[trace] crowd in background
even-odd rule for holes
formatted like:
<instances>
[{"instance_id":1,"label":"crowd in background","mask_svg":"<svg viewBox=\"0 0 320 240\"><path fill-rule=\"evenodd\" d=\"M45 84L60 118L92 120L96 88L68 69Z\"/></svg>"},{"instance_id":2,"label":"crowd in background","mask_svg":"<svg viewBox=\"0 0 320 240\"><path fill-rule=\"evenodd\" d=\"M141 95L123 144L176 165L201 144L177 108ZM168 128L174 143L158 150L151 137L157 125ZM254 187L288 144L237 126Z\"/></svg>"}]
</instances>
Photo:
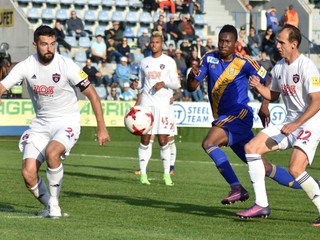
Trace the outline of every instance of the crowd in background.
<instances>
[{"instance_id":1,"label":"crowd in background","mask_svg":"<svg viewBox=\"0 0 320 240\"><path fill-rule=\"evenodd\" d=\"M164 52L175 60L181 84L181 101L207 101L208 97L205 86L200 85L196 91L190 93L186 88L186 77L192 66L200 64L201 57L208 51L215 49L212 38L202 39L195 34L193 17L197 14L205 14L203 7L203 0L179 0L175 1L167 0L143 0L143 9L158 13L159 17L149 28L142 31L141 35L136 38L124 37L125 22L112 22L112 28L106 27L103 33L93 36L91 32L86 31L83 20L77 16L77 12L73 10L69 19L64 22L56 21L54 27L57 37L57 51L61 53L66 52L70 54L72 47L66 40L65 36L74 36L78 39L88 35L91 39L91 46L86 49L86 60L82 65L84 71L88 74L90 82L103 91L101 98L112 100L122 100L127 101L136 99L137 95L136 91L128 91L128 84L137 79L139 61L132 59L134 56L133 51L139 50L144 58L152 54L149 47L150 35L153 31L162 32L165 41ZM285 24L299 25L299 17L292 4L285 9L283 14L279 16L276 8L272 7L266 11L266 31L260 31L251 24L248 36L243 25L239 30L236 52L243 55L248 55L257 60L270 72L274 64L279 60L280 56L276 48L276 38L278 30ZM5 77L7 63L3 62L1 78ZM260 97L253 94L252 99L260 100ZM251 12L252 8L249 3L246 7Z\"/></svg>"}]
</instances>

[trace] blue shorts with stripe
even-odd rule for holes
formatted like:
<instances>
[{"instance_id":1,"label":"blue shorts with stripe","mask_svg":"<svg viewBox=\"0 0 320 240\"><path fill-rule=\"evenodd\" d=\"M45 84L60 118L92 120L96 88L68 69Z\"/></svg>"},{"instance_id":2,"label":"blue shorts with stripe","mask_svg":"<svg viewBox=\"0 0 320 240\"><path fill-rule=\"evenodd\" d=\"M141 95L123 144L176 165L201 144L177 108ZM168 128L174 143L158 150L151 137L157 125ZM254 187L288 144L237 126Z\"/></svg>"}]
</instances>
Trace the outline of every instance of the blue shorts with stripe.
<instances>
[{"instance_id":1,"label":"blue shorts with stripe","mask_svg":"<svg viewBox=\"0 0 320 240\"><path fill-rule=\"evenodd\" d=\"M253 121L253 113L249 109L243 108L240 110L235 109L227 114L221 115L212 122L212 125L219 127L224 129L228 137L228 144L231 148L238 156L242 161L246 162L244 147L244 145L250 141L254 136L252 131Z\"/></svg>"}]
</instances>

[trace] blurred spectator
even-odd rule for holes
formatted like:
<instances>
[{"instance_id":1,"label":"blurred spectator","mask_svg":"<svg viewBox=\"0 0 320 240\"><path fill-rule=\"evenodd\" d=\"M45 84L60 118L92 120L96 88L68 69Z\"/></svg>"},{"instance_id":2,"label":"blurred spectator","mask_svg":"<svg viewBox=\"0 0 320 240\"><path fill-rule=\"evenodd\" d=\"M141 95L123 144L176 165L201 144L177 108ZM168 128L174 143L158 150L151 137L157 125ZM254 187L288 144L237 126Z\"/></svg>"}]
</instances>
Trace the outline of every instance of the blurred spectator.
<instances>
[{"instance_id":1,"label":"blurred spectator","mask_svg":"<svg viewBox=\"0 0 320 240\"><path fill-rule=\"evenodd\" d=\"M88 80L89 80L91 84L95 84L95 86L99 87L102 81L101 79L102 75L101 72L99 72L93 65L92 67L92 63L91 59L87 59L86 61L86 65L83 67L83 71L88 75Z\"/></svg>"},{"instance_id":2,"label":"blurred spectator","mask_svg":"<svg viewBox=\"0 0 320 240\"><path fill-rule=\"evenodd\" d=\"M155 31L160 32L162 34L164 42L166 42L168 39L168 35L167 34L163 29L162 25L160 24L156 24L155 28L156 29L152 31Z\"/></svg>"},{"instance_id":3,"label":"blurred spectator","mask_svg":"<svg viewBox=\"0 0 320 240\"><path fill-rule=\"evenodd\" d=\"M84 25L82 19L78 18L77 15L76 11L71 11L71 17L66 21L67 31L67 32L69 35L78 37L81 36L81 37L89 35L84 31Z\"/></svg>"},{"instance_id":4,"label":"blurred spectator","mask_svg":"<svg viewBox=\"0 0 320 240\"><path fill-rule=\"evenodd\" d=\"M0 69L0 81L4 79L8 74L11 68L11 65L9 60L5 58L3 60L2 58Z\"/></svg>"},{"instance_id":5,"label":"blurred spectator","mask_svg":"<svg viewBox=\"0 0 320 240\"><path fill-rule=\"evenodd\" d=\"M142 35L138 37L138 46L141 50L141 53L143 53L145 57L148 56L149 47L150 37L148 34L148 31L145 29L142 34Z\"/></svg>"},{"instance_id":6,"label":"blurred spectator","mask_svg":"<svg viewBox=\"0 0 320 240\"><path fill-rule=\"evenodd\" d=\"M192 50L198 51L197 52L197 56L199 59L206 53L206 49L202 44L202 42L200 38L198 37L197 36L196 41L193 45L192 43Z\"/></svg>"},{"instance_id":7,"label":"blurred spectator","mask_svg":"<svg viewBox=\"0 0 320 240\"><path fill-rule=\"evenodd\" d=\"M160 16L159 14L159 17L157 21L153 23L154 28L153 29L153 30L157 30L157 26L156 28L157 25L161 25L163 30L166 31L166 26L165 17L162 13Z\"/></svg>"},{"instance_id":8,"label":"blurred spectator","mask_svg":"<svg viewBox=\"0 0 320 240\"><path fill-rule=\"evenodd\" d=\"M143 6L143 8L144 10L149 12L154 11L160 10L159 7L159 6L156 0L142 0Z\"/></svg>"},{"instance_id":9,"label":"blurred spectator","mask_svg":"<svg viewBox=\"0 0 320 240\"><path fill-rule=\"evenodd\" d=\"M175 56L174 59L176 63L178 70L183 75L181 76L186 76L187 67L185 59L182 54L182 51L179 49L178 48L175 52Z\"/></svg>"},{"instance_id":10,"label":"blurred spectator","mask_svg":"<svg viewBox=\"0 0 320 240\"><path fill-rule=\"evenodd\" d=\"M261 51L263 51L267 53L270 56L271 60L275 62L276 61L276 57L275 53L277 52L276 45L276 40L275 35L273 32L273 31L271 27L266 29L264 36L262 40L261 47Z\"/></svg>"},{"instance_id":11,"label":"blurred spectator","mask_svg":"<svg viewBox=\"0 0 320 240\"><path fill-rule=\"evenodd\" d=\"M216 49L215 48L215 46L213 44L212 38L208 38L206 42L205 49L207 51Z\"/></svg>"},{"instance_id":12,"label":"blurred spectator","mask_svg":"<svg viewBox=\"0 0 320 240\"><path fill-rule=\"evenodd\" d=\"M241 44L246 52L247 53L249 54L250 51L247 49L248 41L248 37L246 32L246 28L245 27L241 27L239 31L238 38L238 40Z\"/></svg>"},{"instance_id":13,"label":"blurred spectator","mask_svg":"<svg viewBox=\"0 0 320 240\"><path fill-rule=\"evenodd\" d=\"M188 55L186 58L186 64L187 68L191 68L192 66L192 64L195 60L198 64L199 65L200 63L200 59L202 59L198 57L198 52L196 50L192 50L191 55Z\"/></svg>"},{"instance_id":14,"label":"blurred spectator","mask_svg":"<svg viewBox=\"0 0 320 240\"><path fill-rule=\"evenodd\" d=\"M130 101L134 100L134 96L133 96L131 91L129 90L131 89L130 86L129 82L124 82L123 90L119 97L121 99L119 100L126 101Z\"/></svg>"},{"instance_id":15,"label":"blurred spectator","mask_svg":"<svg viewBox=\"0 0 320 240\"><path fill-rule=\"evenodd\" d=\"M123 56L127 58L127 62L130 63L131 61L130 56L129 58L130 50L130 46L128 44L128 39L124 37L123 39L122 37L122 41L121 43L117 45L116 50ZM120 59L116 60L118 64L119 60Z\"/></svg>"},{"instance_id":16,"label":"blurred spectator","mask_svg":"<svg viewBox=\"0 0 320 240\"><path fill-rule=\"evenodd\" d=\"M191 17L194 13L195 12L197 14L205 14L204 9L204 0L189 0L189 13Z\"/></svg>"},{"instance_id":17,"label":"blurred spectator","mask_svg":"<svg viewBox=\"0 0 320 240\"><path fill-rule=\"evenodd\" d=\"M190 93L187 89L187 81L185 75L183 75L178 69L178 77L180 81L181 87L182 97L182 101L188 101L186 102L192 101L191 91Z\"/></svg>"},{"instance_id":18,"label":"blurred spectator","mask_svg":"<svg viewBox=\"0 0 320 240\"><path fill-rule=\"evenodd\" d=\"M103 39L102 34L101 36L100 34L96 36L96 41L93 41L93 42L91 46L91 58L92 62L94 62L98 64L101 62L106 60L107 58L107 47L104 40Z\"/></svg>"},{"instance_id":19,"label":"blurred spectator","mask_svg":"<svg viewBox=\"0 0 320 240\"><path fill-rule=\"evenodd\" d=\"M253 8L251 4L247 4L245 5L247 12L248 10L248 12L250 16L250 20L249 21L250 27L253 26L253 19L252 12Z\"/></svg>"},{"instance_id":20,"label":"blurred spectator","mask_svg":"<svg viewBox=\"0 0 320 240\"><path fill-rule=\"evenodd\" d=\"M116 70L115 72L114 79L119 85L121 89L122 90L123 90L124 84L125 82L129 82L129 80L131 76L131 72L130 68L127 64L127 58L125 57L121 57L120 62L120 64L117 64Z\"/></svg>"},{"instance_id":21,"label":"blurred spectator","mask_svg":"<svg viewBox=\"0 0 320 240\"><path fill-rule=\"evenodd\" d=\"M246 50L244 45L243 47L243 43L239 41L236 42L235 53L241 54L240 55L244 56L248 55L247 51Z\"/></svg>"},{"instance_id":22,"label":"blurred spectator","mask_svg":"<svg viewBox=\"0 0 320 240\"><path fill-rule=\"evenodd\" d=\"M175 55L174 45L171 43L170 45L169 43L168 49L164 51L165 53L166 54L174 59Z\"/></svg>"},{"instance_id":23,"label":"blurred spectator","mask_svg":"<svg viewBox=\"0 0 320 240\"><path fill-rule=\"evenodd\" d=\"M108 93L110 89L109 89L113 83L113 79L114 69L109 65L108 65L106 60L103 60L99 69L99 70L101 73L102 82L107 89Z\"/></svg>"},{"instance_id":24,"label":"blurred spectator","mask_svg":"<svg viewBox=\"0 0 320 240\"><path fill-rule=\"evenodd\" d=\"M267 24L267 28L270 27L271 27L274 33L277 34L278 32L279 27L280 23L280 20L276 14L277 11L275 7L272 7L266 11L265 16L266 14Z\"/></svg>"},{"instance_id":25,"label":"blurred spectator","mask_svg":"<svg viewBox=\"0 0 320 240\"><path fill-rule=\"evenodd\" d=\"M182 56L185 58L189 55L191 54L192 50L192 45L191 45L189 40L188 37L184 37L186 38L183 38L183 42L181 43L179 47L182 52Z\"/></svg>"},{"instance_id":26,"label":"blurred spectator","mask_svg":"<svg viewBox=\"0 0 320 240\"><path fill-rule=\"evenodd\" d=\"M118 94L116 85L112 85L114 86L111 86L110 94L107 95L107 100L116 100L114 101L120 100L120 96L119 98L120 95Z\"/></svg>"},{"instance_id":27,"label":"blurred spectator","mask_svg":"<svg viewBox=\"0 0 320 240\"><path fill-rule=\"evenodd\" d=\"M260 56L257 59L266 70L270 73L273 67L273 65L271 61L269 55L268 57L266 52L261 52Z\"/></svg>"},{"instance_id":28,"label":"blurred spectator","mask_svg":"<svg viewBox=\"0 0 320 240\"><path fill-rule=\"evenodd\" d=\"M114 61L116 62L117 60L119 63L119 59L123 56L117 51L116 46L116 44L113 38L111 36L108 40L107 45L107 62L110 63Z\"/></svg>"},{"instance_id":29,"label":"blurred spectator","mask_svg":"<svg viewBox=\"0 0 320 240\"><path fill-rule=\"evenodd\" d=\"M284 12L282 16L280 17L279 24L280 27L283 27L285 23L285 19L287 14L287 12L289 9L287 6L284 10Z\"/></svg>"},{"instance_id":30,"label":"blurred spectator","mask_svg":"<svg viewBox=\"0 0 320 240\"><path fill-rule=\"evenodd\" d=\"M204 97L203 92L201 88L201 87L200 83L196 90L191 92L191 96L193 101L197 102L204 101ZM192 60L191 66L188 68L186 76L188 76L189 72L190 72L192 67L197 67L199 64L199 62L195 60L193 62Z\"/></svg>"},{"instance_id":31,"label":"blurred spectator","mask_svg":"<svg viewBox=\"0 0 320 240\"><path fill-rule=\"evenodd\" d=\"M248 39L248 45L247 45L249 49L252 56L257 56L259 55L261 51L260 52L261 44L261 40L260 36L256 33L256 31L254 27L250 27L250 29Z\"/></svg>"},{"instance_id":32,"label":"blurred spectator","mask_svg":"<svg viewBox=\"0 0 320 240\"><path fill-rule=\"evenodd\" d=\"M163 13L164 11L164 6L166 6L170 7L171 11L171 13L174 13L172 14L176 13L176 8L174 0L158 0L159 7Z\"/></svg>"},{"instance_id":33,"label":"blurred spectator","mask_svg":"<svg viewBox=\"0 0 320 240\"><path fill-rule=\"evenodd\" d=\"M286 12L284 20L284 24L289 24L294 26L298 28L299 24L299 16L297 12L295 10L293 5L291 5L293 4L289 5L288 10Z\"/></svg>"},{"instance_id":34,"label":"blurred spectator","mask_svg":"<svg viewBox=\"0 0 320 240\"><path fill-rule=\"evenodd\" d=\"M178 24L176 20L175 22L175 16L173 15L172 14L169 18L169 20L166 24L166 31L168 35L169 33L170 38L176 42L177 43L179 39L179 37Z\"/></svg>"},{"instance_id":35,"label":"blurred spectator","mask_svg":"<svg viewBox=\"0 0 320 240\"><path fill-rule=\"evenodd\" d=\"M57 49L58 53L61 53L59 44L60 45L61 45L65 48L70 52L71 50L71 45L66 42L65 39L65 34L60 21L56 21L55 23L55 27L54 29L56 33L56 39L58 44Z\"/></svg>"},{"instance_id":36,"label":"blurred spectator","mask_svg":"<svg viewBox=\"0 0 320 240\"><path fill-rule=\"evenodd\" d=\"M187 37L188 38L192 40L196 39L195 32L195 31L193 27L192 23L189 19L189 18L188 14L184 14L182 18L182 21L178 24L178 28L181 38Z\"/></svg>"},{"instance_id":37,"label":"blurred spectator","mask_svg":"<svg viewBox=\"0 0 320 240\"><path fill-rule=\"evenodd\" d=\"M119 22L116 21L112 23L113 26L114 27L108 30L105 30L105 34L104 32L105 38L105 42L107 39L107 42L109 38L113 38L116 44L120 44L122 40L123 36L123 28L121 27Z\"/></svg>"}]
</instances>

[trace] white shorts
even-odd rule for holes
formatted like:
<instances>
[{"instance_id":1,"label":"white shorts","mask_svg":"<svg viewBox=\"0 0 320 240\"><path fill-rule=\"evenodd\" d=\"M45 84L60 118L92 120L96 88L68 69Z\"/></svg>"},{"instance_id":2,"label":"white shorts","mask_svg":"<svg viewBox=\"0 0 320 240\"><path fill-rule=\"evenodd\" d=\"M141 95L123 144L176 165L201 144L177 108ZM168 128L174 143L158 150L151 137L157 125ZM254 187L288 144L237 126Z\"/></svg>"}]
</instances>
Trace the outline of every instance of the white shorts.
<instances>
[{"instance_id":1,"label":"white shorts","mask_svg":"<svg viewBox=\"0 0 320 240\"><path fill-rule=\"evenodd\" d=\"M154 118L154 122L152 130L147 134L155 135L162 134L166 135L170 135L171 132L170 127L170 117L169 110L168 106L163 107L155 106L148 106L148 108L152 111Z\"/></svg>"},{"instance_id":2,"label":"white shorts","mask_svg":"<svg viewBox=\"0 0 320 240\"><path fill-rule=\"evenodd\" d=\"M309 163L311 166L319 142L320 136L320 131L319 127L313 127L316 125L309 121L304 124L291 134L288 137L281 133L281 129L287 122L282 125L271 126L261 131L270 137L277 142L280 150L288 149L294 147L298 147L304 151L308 158Z\"/></svg>"},{"instance_id":3,"label":"white shorts","mask_svg":"<svg viewBox=\"0 0 320 240\"><path fill-rule=\"evenodd\" d=\"M61 157L62 159L69 155L70 151L77 141L79 137L80 133L80 123L78 119L72 118L65 118L61 120L54 121L50 121L50 122L35 118L30 124L29 129L25 131L22 135L20 139L19 146L20 151L23 153L23 159L32 158L37 160L41 163L43 163L45 159L45 153L48 143L54 140L59 142L65 146L65 153Z\"/></svg>"},{"instance_id":4,"label":"white shorts","mask_svg":"<svg viewBox=\"0 0 320 240\"><path fill-rule=\"evenodd\" d=\"M170 136L174 136L177 135L178 131L177 132L177 127L175 119L174 105L172 104L171 103L169 108L170 120L170 129L171 131Z\"/></svg>"}]
</instances>

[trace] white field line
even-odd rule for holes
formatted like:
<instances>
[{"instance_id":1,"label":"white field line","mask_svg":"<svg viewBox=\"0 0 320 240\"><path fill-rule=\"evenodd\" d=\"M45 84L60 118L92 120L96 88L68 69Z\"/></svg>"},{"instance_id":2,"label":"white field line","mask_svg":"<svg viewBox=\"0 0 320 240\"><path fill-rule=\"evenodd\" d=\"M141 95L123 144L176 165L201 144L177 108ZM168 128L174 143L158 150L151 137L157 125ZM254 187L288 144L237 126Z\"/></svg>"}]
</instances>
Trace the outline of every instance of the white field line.
<instances>
[{"instance_id":1,"label":"white field line","mask_svg":"<svg viewBox=\"0 0 320 240\"><path fill-rule=\"evenodd\" d=\"M133 160L137 160L137 156L135 157L114 156L108 155L101 155L87 154L83 154L71 153L69 157L80 157L104 159L114 159ZM181 160L177 159L176 162L184 162L194 164L212 164L212 160L211 162L209 158L208 161L189 160ZM239 160L239 163L231 163L232 166L235 166L240 167L238 166L244 167L242 166L247 167L247 165L241 162L243 161ZM20 153L20 151L16 150L10 150L2 149L1 153L8 152L13 152ZM152 158L151 157L151 161L160 161L160 159Z\"/></svg>"}]
</instances>

